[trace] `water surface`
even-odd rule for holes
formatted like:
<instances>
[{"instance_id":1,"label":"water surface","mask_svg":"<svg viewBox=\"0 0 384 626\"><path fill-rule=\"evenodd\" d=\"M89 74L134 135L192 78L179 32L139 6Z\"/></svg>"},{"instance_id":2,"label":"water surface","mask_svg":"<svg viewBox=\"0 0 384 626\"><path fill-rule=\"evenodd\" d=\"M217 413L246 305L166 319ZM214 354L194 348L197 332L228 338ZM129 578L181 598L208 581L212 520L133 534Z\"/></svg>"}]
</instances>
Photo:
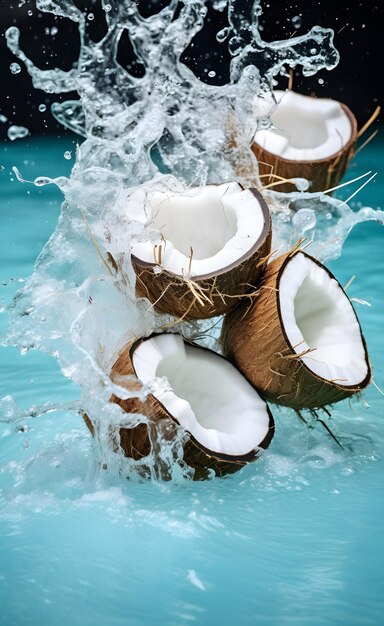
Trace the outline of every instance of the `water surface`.
<instances>
[{"instance_id":1,"label":"water surface","mask_svg":"<svg viewBox=\"0 0 384 626\"><path fill-rule=\"evenodd\" d=\"M151 482L141 484L113 478L107 473L94 481L90 435L77 414L66 410L0 426L0 624L5 625L63 625L207 624L381 625L384 606L384 550L381 527L384 512L383 459L383 398L372 384L360 402L340 403L332 414L332 427L343 446L342 451L320 426L310 431L289 412L274 410L277 424L275 440L263 458L228 479L176 485ZM24 278L31 274L35 258L55 228L62 196L54 186L36 187L17 182L10 169L15 164L29 180L42 173L52 176L68 174L72 164L63 157L65 151L74 149L72 137L58 141L37 139L6 144L1 153L0 263L2 304L8 304ZM354 273L357 278L348 290L350 296L367 301L371 306L356 305L369 348L376 383L384 389L383 359L383 230L378 224L368 223L356 227L345 244L341 258L329 265L344 285ZM31 350L24 354L9 346L0 350L0 391L2 418L14 410L13 402L21 409L48 402L65 404L80 397L76 385L64 377L52 356ZM361 152L348 174L349 179L378 166L383 146L378 141ZM384 184L379 177L357 196L365 206L383 206ZM6 326L6 314L0 316L3 331Z\"/></svg>"}]
</instances>

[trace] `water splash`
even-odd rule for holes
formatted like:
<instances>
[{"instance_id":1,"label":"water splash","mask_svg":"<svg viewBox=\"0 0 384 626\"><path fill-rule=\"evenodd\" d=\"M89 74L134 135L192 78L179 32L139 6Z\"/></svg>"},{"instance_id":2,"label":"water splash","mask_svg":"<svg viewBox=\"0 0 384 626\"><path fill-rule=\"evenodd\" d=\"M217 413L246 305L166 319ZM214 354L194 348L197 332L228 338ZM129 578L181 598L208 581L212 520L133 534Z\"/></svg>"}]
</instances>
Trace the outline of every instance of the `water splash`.
<instances>
[{"instance_id":1,"label":"water splash","mask_svg":"<svg viewBox=\"0 0 384 626\"><path fill-rule=\"evenodd\" d=\"M225 35L232 58L229 84L222 87L211 86L198 79L180 59L182 54L203 26L207 8L204 0L186 0L177 16L179 1L175 0L158 13L146 18L142 17L136 3L130 0L119 2L103 2L108 30L100 42L93 42L87 32L85 15L69 0L37 0L36 5L39 10L70 19L78 24L81 47L77 66L67 72L59 69L43 70L36 67L20 48L18 27L11 27L6 34L8 46L25 65L32 78L35 88L51 93L79 92L80 100L53 104L52 113L64 125L87 138L92 143L93 163L106 168L114 157L113 169L120 168L131 185L150 179L156 171L150 153L155 147L169 171L189 183L194 179L198 183L236 177L228 162L229 119L233 116L242 136L241 144L232 156L233 162L239 156L248 162L248 169L255 170L255 161L249 149L250 141L256 130L257 119L252 111L254 95L263 96L273 104L271 89L272 79L287 66L302 65L304 75L311 75L323 68L332 69L338 62L338 54L333 45L332 30L315 27L306 35L272 43L264 43L257 28L261 12L260 0L248 4L235 0L228 1L228 27ZM143 78L134 77L117 62L117 47L124 32L128 33L136 55L146 69ZM87 165L92 165L87 152ZM109 144L113 139L113 151Z\"/></svg>"},{"instance_id":2,"label":"water splash","mask_svg":"<svg viewBox=\"0 0 384 626\"><path fill-rule=\"evenodd\" d=\"M308 253L325 262L325 261L338 258L342 252L343 245L348 235L356 225L369 221L373 221L384 225L384 214L382 210L369 207L364 207L357 211L353 210L343 201L320 193L280 194L266 192L267 200L272 208L272 218L274 230L273 247L281 253L285 252L300 239L304 238L308 246Z\"/></svg>"},{"instance_id":3,"label":"water splash","mask_svg":"<svg viewBox=\"0 0 384 626\"><path fill-rule=\"evenodd\" d=\"M207 10L204 0L173 0L161 11L144 19L135 1L102 0L108 33L97 43L87 33L85 14L70 0L36 0L36 9L73 20L79 27L80 52L77 64L68 72L58 69L43 70L35 66L19 46L19 30L12 26L6 33L8 47L25 66L36 88L52 94L76 91L81 99L52 104L52 114L65 126L86 139L78 148L70 179L37 178L34 185L57 184L65 196L57 228L37 260L35 271L10 306L10 326L2 344L19 346L22 351L37 349L54 355L64 375L77 383L81 391L80 406L92 419L95 426L94 447L94 470L96 476L107 466L109 471L140 477L144 471L158 479L159 468L166 468L171 479L191 475L182 462L183 431L172 443L162 441L162 432L152 433L153 454L137 462L124 460L111 451L111 441L117 442L119 425L133 426L146 419L142 416L122 415L120 408L108 402L112 391L126 398L130 392L111 383L108 374L121 346L134 337L149 334L172 319L156 314L146 301L135 299L135 277L129 260L133 242L150 237L155 241L159 234L127 215L127 198L140 186L145 195L157 190L181 191L187 186L237 179L246 186L257 181L257 162L249 146L256 129L269 126L268 114L275 103L272 90L275 76L300 64L306 77L324 68L331 69L339 62L331 30L315 27L305 35L270 43L263 41L258 30L261 0L246 4L237 0L214 2L215 9L228 12L228 27L216 35L221 42L227 40L231 58L229 83L219 87L204 83L181 60L181 56L203 25ZM290 244L293 231L298 237L304 232L314 238L312 251L325 258L340 253L343 239L356 222L379 217L375 213L356 214L324 195L303 193L285 195L269 192L277 245L282 249ZM127 32L137 57L146 69L143 78L134 77L117 62L118 43ZM204 337L212 321L175 325L187 337L203 336L202 343L214 343L214 335ZM338 226L337 242L331 246L327 234ZM255 113L253 104L256 94L264 109ZM150 393L152 385L165 384L155 379L142 393ZM108 264L108 253L120 270Z\"/></svg>"},{"instance_id":4,"label":"water splash","mask_svg":"<svg viewBox=\"0 0 384 626\"><path fill-rule=\"evenodd\" d=\"M7 131L7 135L10 140L13 141L27 137L29 135L29 131L27 127L15 125L11 125L8 129Z\"/></svg>"}]
</instances>

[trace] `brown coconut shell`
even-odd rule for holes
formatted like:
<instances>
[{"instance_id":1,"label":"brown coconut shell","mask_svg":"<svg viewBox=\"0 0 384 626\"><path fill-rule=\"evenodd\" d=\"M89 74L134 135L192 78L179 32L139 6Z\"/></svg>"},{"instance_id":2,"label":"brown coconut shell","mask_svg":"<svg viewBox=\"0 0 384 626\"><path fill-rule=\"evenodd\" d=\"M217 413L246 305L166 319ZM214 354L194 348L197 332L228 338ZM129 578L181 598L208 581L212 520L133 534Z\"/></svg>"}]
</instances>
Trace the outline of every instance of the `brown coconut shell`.
<instances>
[{"instance_id":1,"label":"brown coconut shell","mask_svg":"<svg viewBox=\"0 0 384 626\"><path fill-rule=\"evenodd\" d=\"M264 149L260 144L253 142L251 147L259 163L259 175L263 176L262 180L264 187L277 180L269 175L273 174L286 179L301 177L310 181L309 191L313 192L324 191L333 188L339 184L354 153L354 149L358 136L358 127L356 118L350 109L344 103L339 103L349 119L351 126L351 137L347 144L337 152L323 159L301 161L285 159ZM294 183L282 183L275 187L276 191L283 192L291 192L296 190Z\"/></svg>"},{"instance_id":2,"label":"brown coconut shell","mask_svg":"<svg viewBox=\"0 0 384 626\"><path fill-rule=\"evenodd\" d=\"M135 397L122 399L113 394L109 401L116 403L127 413L139 413L149 418L149 424L142 423L132 428L120 428L120 445L126 457L138 460L150 454L153 448L153 444L157 429L159 429L163 438L171 440L175 437L178 423L176 418L168 412L161 402L152 395L148 395L144 402ZM216 476L220 477L237 472L247 464L257 459L259 454L259 450L252 449L247 454L239 456L231 456L210 451L201 444L190 434L184 445L184 454L183 459L188 466L194 469L193 480L200 480L207 479L210 474L210 470L214 470ZM151 337L137 339L124 347L113 367L111 373L111 379L131 390L140 388L140 383L121 383L120 376L137 376L133 364L133 353L143 341L149 340ZM268 407L269 427L267 435L258 447L266 450L274 436L274 419ZM88 416L84 414L84 421L93 435L94 428ZM170 478L167 468L159 468L161 477L166 480ZM198 349L207 350L206 348L189 343ZM218 358L224 358L218 354Z\"/></svg>"},{"instance_id":3,"label":"brown coconut shell","mask_svg":"<svg viewBox=\"0 0 384 626\"><path fill-rule=\"evenodd\" d=\"M370 383L371 373L365 340L361 332L368 370L367 376L359 385L345 386L322 378L309 369L301 357L306 355L297 354L290 342L283 325L280 306L279 291L280 278L287 265L299 251L321 267L334 279L333 275L320 262L299 250L295 250L281 256L269 264L259 293L250 306L242 303L224 319L221 338L224 354L244 375L266 400L278 404L291 407L298 410L306 408L310 409L323 408L358 393Z\"/></svg>"},{"instance_id":4,"label":"brown coconut shell","mask_svg":"<svg viewBox=\"0 0 384 626\"><path fill-rule=\"evenodd\" d=\"M156 263L148 263L132 255L132 265L136 275L136 297L146 297L153 305L156 311L187 320L208 318L224 314L236 306L238 299L255 289L263 273L269 257L271 248L271 220L268 207L262 195L255 189L250 189L260 204L264 219L264 228L259 238L251 249L235 262L214 272L194 277L190 281L181 276L165 270L155 274Z\"/></svg>"}]
</instances>

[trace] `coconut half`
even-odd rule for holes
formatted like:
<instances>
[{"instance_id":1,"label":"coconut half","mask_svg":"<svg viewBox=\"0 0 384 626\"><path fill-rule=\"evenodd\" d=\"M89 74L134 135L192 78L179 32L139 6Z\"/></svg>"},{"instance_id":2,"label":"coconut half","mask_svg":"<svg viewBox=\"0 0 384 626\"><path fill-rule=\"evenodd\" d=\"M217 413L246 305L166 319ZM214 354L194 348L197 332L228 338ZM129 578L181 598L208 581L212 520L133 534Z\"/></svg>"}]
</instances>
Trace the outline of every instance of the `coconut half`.
<instances>
[{"instance_id":1,"label":"coconut half","mask_svg":"<svg viewBox=\"0 0 384 626\"><path fill-rule=\"evenodd\" d=\"M156 377L165 377L169 383L142 402L138 398L120 399L115 395L110 399L122 407L125 412L145 414L155 424L164 419L171 423L168 438L176 436L171 424L178 424L190 434L184 446L184 461L195 470L194 479L208 478L210 468L219 476L235 472L248 463L256 459L262 449L267 448L274 434L273 418L267 406L250 384L226 359L211 351L188 343L178 334L160 334L134 341L123 349L112 369L111 378L114 382L129 387L120 377L130 375L136 376L140 384L144 385ZM146 424L141 424L131 429L121 427L120 434L121 445L126 456L139 460L151 452L151 444Z\"/></svg>"},{"instance_id":2,"label":"coconut half","mask_svg":"<svg viewBox=\"0 0 384 626\"><path fill-rule=\"evenodd\" d=\"M275 259L268 267L262 287L251 308L240 306L225 318L222 333L223 351L265 398L277 403L298 409L307 408L320 408L348 397L366 387L370 383L371 373L366 346L357 317L350 301L340 285L331 273L314 258L301 251L297 250Z\"/></svg>"},{"instance_id":3,"label":"coconut half","mask_svg":"<svg viewBox=\"0 0 384 626\"><path fill-rule=\"evenodd\" d=\"M132 264L137 277L136 292L138 297L146 297L157 311L170 314L183 319L201 319L223 314L235 306L239 298L255 288L267 262L271 244L271 222L268 208L260 193L256 189L245 190L237 182L218 185L209 185L199 189L191 189L183 195L171 195L159 192L152 195L146 214L142 213L142 219L152 223L161 234L161 241L155 245L149 241L137 243L132 248Z\"/></svg>"},{"instance_id":4,"label":"coconut half","mask_svg":"<svg viewBox=\"0 0 384 626\"><path fill-rule=\"evenodd\" d=\"M358 131L355 117L347 106L335 100L305 96L289 90L274 92L277 104L270 117L273 127L256 132L252 148L259 162L259 173L264 175L263 182L276 182L274 178L269 179L265 175L272 174L285 178L301 177L310 181L310 191L324 191L337 185L345 171L354 149ZM275 187L280 191L295 191L293 183L286 183Z\"/></svg>"}]
</instances>

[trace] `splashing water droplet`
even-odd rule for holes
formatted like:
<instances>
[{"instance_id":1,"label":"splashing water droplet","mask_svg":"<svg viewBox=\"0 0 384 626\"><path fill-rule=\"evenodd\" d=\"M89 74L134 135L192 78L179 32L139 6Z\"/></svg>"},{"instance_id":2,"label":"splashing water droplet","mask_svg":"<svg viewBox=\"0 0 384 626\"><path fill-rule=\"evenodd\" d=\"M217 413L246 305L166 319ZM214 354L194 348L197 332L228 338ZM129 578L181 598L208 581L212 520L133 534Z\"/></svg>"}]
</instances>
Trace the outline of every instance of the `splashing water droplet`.
<instances>
[{"instance_id":1,"label":"splashing water droplet","mask_svg":"<svg viewBox=\"0 0 384 626\"><path fill-rule=\"evenodd\" d=\"M11 125L8 129L7 134L8 138L12 141L24 138L29 135L29 131L26 127L14 125Z\"/></svg>"},{"instance_id":2,"label":"splashing water droplet","mask_svg":"<svg viewBox=\"0 0 384 626\"><path fill-rule=\"evenodd\" d=\"M319 78L318 81L319 84L322 85L324 84L324 80L323 78Z\"/></svg>"},{"instance_id":3,"label":"splashing water droplet","mask_svg":"<svg viewBox=\"0 0 384 626\"><path fill-rule=\"evenodd\" d=\"M18 63L14 62L10 64L10 69L11 73L15 75L21 72L21 67Z\"/></svg>"},{"instance_id":4,"label":"splashing water droplet","mask_svg":"<svg viewBox=\"0 0 384 626\"><path fill-rule=\"evenodd\" d=\"M311 209L307 208L303 208L298 211L293 217L292 222L296 228L298 228L299 232L305 232L315 227L317 220L315 211Z\"/></svg>"},{"instance_id":5,"label":"splashing water droplet","mask_svg":"<svg viewBox=\"0 0 384 626\"><path fill-rule=\"evenodd\" d=\"M64 157L66 160L70 160L72 157L72 152L70 151L65 151L64 153Z\"/></svg>"},{"instance_id":6,"label":"splashing water droplet","mask_svg":"<svg viewBox=\"0 0 384 626\"><path fill-rule=\"evenodd\" d=\"M216 76L216 72L213 70L212 70L208 72L208 76L211 78L212 78Z\"/></svg>"},{"instance_id":7,"label":"splashing water droplet","mask_svg":"<svg viewBox=\"0 0 384 626\"><path fill-rule=\"evenodd\" d=\"M224 11L227 6L228 2L228 0L213 0L213 8L216 10L221 12Z\"/></svg>"},{"instance_id":8,"label":"splashing water droplet","mask_svg":"<svg viewBox=\"0 0 384 626\"><path fill-rule=\"evenodd\" d=\"M299 29L301 27L302 23L303 20L301 15L297 15L293 17L291 21L295 29Z\"/></svg>"},{"instance_id":9,"label":"splashing water droplet","mask_svg":"<svg viewBox=\"0 0 384 626\"><path fill-rule=\"evenodd\" d=\"M39 186L38 187L53 183L52 182L52 179L48 177L47 177L42 176L38 177L33 181L35 186Z\"/></svg>"},{"instance_id":10,"label":"splashing water droplet","mask_svg":"<svg viewBox=\"0 0 384 626\"><path fill-rule=\"evenodd\" d=\"M5 115L1 114L0 115L0 123L5 123L9 120L8 119Z\"/></svg>"},{"instance_id":11,"label":"splashing water droplet","mask_svg":"<svg viewBox=\"0 0 384 626\"><path fill-rule=\"evenodd\" d=\"M47 108L45 104L41 104L38 106L38 110L41 112L45 112Z\"/></svg>"},{"instance_id":12,"label":"splashing water droplet","mask_svg":"<svg viewBox=\"0 0 384 626\"><path fill-rule=\"evenodd\" d=\"M229 35L231 31L231 29L230 27L226 27L224 28L216 34L216 37L217 41L221 43L225 41Z\"/></svg>"},{"instance_id":13,"label":"splashing water droplet","mask_svg":"<svg viewBox=\"0 0 384 626\"><path fill-rule=\"evenodd\" d=\"M93 13L89 13L87 17L87 18L89 21L93 21L95 16L94 15Z\"/></svg>"},{"instance_id":14,"label":"splashing water droplet","mask_svg":"<svg viewBox=\"0 0 384 626\"><path fill-rule=\"evenodd\" d=\"M112 7L111 6L110 4L106 4L104 7L105 12L110 12Z\"/></svg>"}]
</instances>

